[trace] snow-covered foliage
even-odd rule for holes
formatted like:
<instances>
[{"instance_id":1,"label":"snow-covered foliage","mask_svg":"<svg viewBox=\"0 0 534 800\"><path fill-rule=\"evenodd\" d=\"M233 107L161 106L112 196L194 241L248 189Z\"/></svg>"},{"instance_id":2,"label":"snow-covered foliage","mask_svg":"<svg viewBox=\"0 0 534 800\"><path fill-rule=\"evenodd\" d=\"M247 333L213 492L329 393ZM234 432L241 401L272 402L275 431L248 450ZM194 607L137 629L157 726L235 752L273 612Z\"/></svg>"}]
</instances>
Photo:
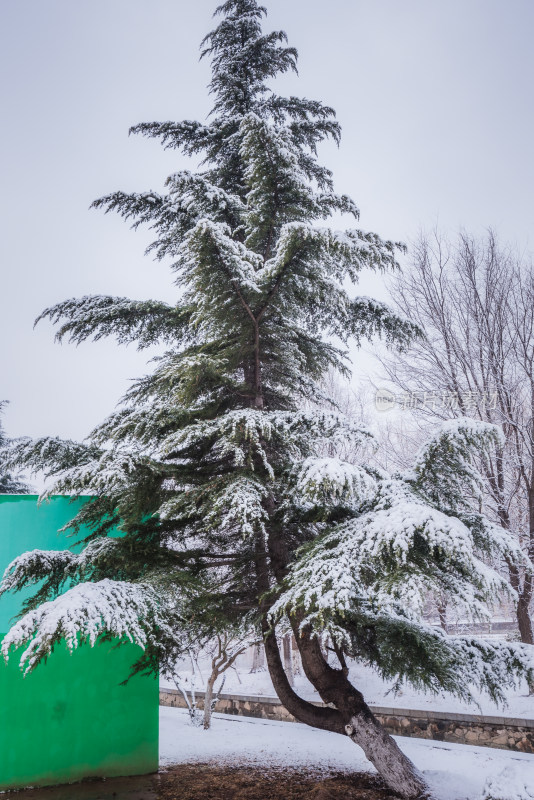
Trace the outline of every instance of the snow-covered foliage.
<instances>
[{"instance_id":1,"label":"snow-covered foliage","mask_svg":"<svg viewBox=\"0 0 534 800\"><path fill-rule=\"evenodd\" d=\"M36 580L45 578L54 572L66 573L77 557L69 550L59 551L47 551L36 549L24 553L12 561L5 570L0 587L0 595L10 591L17 591L23 589L28 583L32 583Z\"/></svg>"},{"instance_id":2,"label":"snow-covered foliage","mask_svg":"<svg viewBox=\"0 0 534 800\"><path fill-rule=\"evenodd\" d=\"M4 433L1 418L0 421L0 494L21 494L29 492L29 486L17 475L13 475L8 466L9 460L7 452L11 443ZM6 402L0 401L0 417Z\"/></svg>"},{"instance_id":3,"label":"snow-covered foliage","mask_svg":"<svg viewBox=\"0 0 534 800\"><path fill-rule=\"evenodd\" d=\"M88 543L86 547L78 554L70 550L54 551L48 551L37 549L26 552L13 560L5 569L0 586L0 596L6 592L13 591L20 591L28 585L44 579L52 579L56 587L69 580L83 580L92 575L100 562L104 561L121 544L118 540L111 538L98 538Z\"/></svg>"},{"instance_id":4,"label":"snow-covered foliage","mask_svg":"<svg viewBox=\"0 0 534 800\"><path fill-rule=\"evenodd\" d=\"M273 618L287 613L300 615L300 630L311 628L319 635L327 635L351 652L376 660L376 651L367 651L354 633L358 627L382 624L420 634L427 647L441 653L443 664L456 665L456 674L448 673L459 695L469 699L468 684L474 681L498 698L500 687L516 674L534 674L534 656L527 646L493 646L446 636L423 623L424 607L430 597L445 598L450 607L458 609L463 619L478 620L491 617L491 605L504 593L514 592L501 573L487 564L487 552L531 567L507 531L487 522L480 514L467 513L469 494L479 486L479 477L473 464L474 454L500 434L493 426L468 420L445 422L417 456L413 470L403 476L382 476L371 484L369 479L349 519L334 525L304 549L290 571L283 590L270 610ZM437 691L432 669L426 677L419 663L413 671L407 662L396 670L400 675ZM323 468L321 459L319 463L339 492L351 495L345 470L335 463Z\"/></svg>"},{"instance_id":5,"label":"snow-covered foliage","mask_svg":"<svg viewBox=\"0 0 534 800\"><path fill-rule=\"evenodd\" d=\"M158 612L159 602L156 594L150 586L119 581L102 580L96 583L80 583L67 591L55 600L44 603L37 608L25 614L11 629L3 639L1 649L3 656L7 658L11 647L27 646L21 657L20 665L26 674L49 654L55 644L64 640L71 651L87 640L93 646L100 636L105 633L134 643L145 649L149 637L154 637L157 627L166 624Z\"/></svg>"},{"instance_id":6,"label":"snow-covered foliage","mask_svg":"<svg viewBox=\"0 0 534 800\"><path fill-rule=\"evenodd\" d=\"M481 499L481 490L483 479L476 466L475 458L494 445L502 445L504 438L501 428L489 423L463 418L449 419L438 426L436 432L423 446L416 456L413 470L416 485L435 501L452 509L469 508L473 500L477 501Z\"/></svg>"},{"instance_id":7,"label":"snow-covered foliage","mask_svg":"<svg viewBox=\"0 0 534 800\"><path fill-rule=\"evenodd\" d=\"M301 495L303 501L309 501L312 505L319 504L327 505L341 503L356 507L360 506L362 502L372 496L376 487L376 481L369 471L358 465L343 461L334 457L309 457L302 463L298 475L295 488L295 495Z\"/></svg>"}]
</instances>

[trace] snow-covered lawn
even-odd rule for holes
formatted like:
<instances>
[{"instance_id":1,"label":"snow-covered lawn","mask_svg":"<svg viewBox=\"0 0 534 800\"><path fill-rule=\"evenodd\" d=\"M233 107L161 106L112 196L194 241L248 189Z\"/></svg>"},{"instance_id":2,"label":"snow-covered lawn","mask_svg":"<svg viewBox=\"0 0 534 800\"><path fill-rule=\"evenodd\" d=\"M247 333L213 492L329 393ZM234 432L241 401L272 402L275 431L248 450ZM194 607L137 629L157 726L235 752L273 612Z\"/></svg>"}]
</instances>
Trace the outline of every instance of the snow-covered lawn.
<instances>
[{"instance_id":1,"label":"snow-covered lawn","mask_svg":"<svg viewBox=\"0 0 534 800\"><path fill-rule=\"evenodd\" d=\"M359 748L347 738L294 723L286 723L216 714L210 732L192 726L185 710L166 707L160 707L160 763L162 767L184 763L244 764L262 768L290 767L312 769L318 771L369 771L373 769ZM481 791L490 781L495 789L490 795L497 800L534 800L534 756L513 753L487 748L481 748L415 739L397 738L399 745L424 773L439 800L477 800L485 795Z\"/></svg>"}]
</instances>

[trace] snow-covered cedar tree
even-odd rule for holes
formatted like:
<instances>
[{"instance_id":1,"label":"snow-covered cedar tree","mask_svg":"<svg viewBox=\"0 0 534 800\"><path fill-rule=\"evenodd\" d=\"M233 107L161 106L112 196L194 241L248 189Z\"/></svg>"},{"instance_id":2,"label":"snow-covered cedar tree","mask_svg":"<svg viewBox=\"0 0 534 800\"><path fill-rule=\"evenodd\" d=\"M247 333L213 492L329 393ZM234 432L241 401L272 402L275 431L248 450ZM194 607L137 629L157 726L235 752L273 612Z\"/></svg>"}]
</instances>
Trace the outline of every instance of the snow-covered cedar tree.
<instances>
[{"instance_id":1,"label":"snow-covered cedar tree","mask_svg":"<svg viewBox=\"0 0 534 800\"><path fill-rule=\"evenodd\" d=\"M3 428L1 418L0 419L0 494L23 494L29 492L29 487L18 475L14 475L9 470L5 464L6 459L5 454L9 447L10 441L6 436ZM0 418L6 403L6 401L0 401Z\"/></svg>"},{"instance_id":2,"label":"snow-covered cedar tree","mask_svg":"<svg viewBox=\"0 0 534 800\"><path fill-rule=\"evenodd\" d=\"M355 202L334 192L331 173L317 161L317 145L328 137L337 142L341 134L332 109L314 100L278 96L267 86L272 77L296 69L297 55L282 32L262 33L263 8L253 0L229 0L217 9L219 24L203 41L202 57L211 58L213 109L207 122L144 123L131 130L201 159L201 171L171 174L163 192L113 193L95 202L95 207L117 212L136 227L147 223L155 237L148 251L171 264L177 287L177 304L102 296L67 300L41 314L58 325L57 338L77 343L112 335L122 344L163 345L154 371L134 384L119 410L101 424L83 444L51 438L17 444L11 462L43 470L56 479L49 492L92 496L68 526L86 545L80 554L30 552L8 566L2 588L17 589L39 581L38 591L4 641L3 652L25 644L21 667L32 670L62 637L74 646L108 633L139 643L145 650L136 669L164 669L189 646L190 632L202 627L204 635L233 628L245 618L262 632L270 675L282 703L299 721L349 737L360 745L392 789L407 799L426 794L424 779L385 732L347 676L345 658L350 655L371 661L384 676L436 690L442 687L466 697L473 682L497 697L502 686L528 671L522 646L448 637L421 622L422 598L439 588L472 614L483 615L485 600L506 585L485 563L484 550L521 558L504 532L489 525L465 501L478 485L469 453L497 432L469 423L442 431L420 455L410 475L390 478L361 465L324 457L326 442L368 442L368 432L335 410L320 408L320 382L330 368L347 373L347 343L380 336L391 346L406 347L418 329L380 303L350 293L362 270L395 270L398 245L355 227L340 231L324 226L332 213L359 219ZM327 705L319 708L295 694L284 671L276 633L294 630L305 673ZM320 637L330 637L340 662L333 667L324 657ZM118 525L122 537L107 536Z\"/></svg>"}]
</instances>

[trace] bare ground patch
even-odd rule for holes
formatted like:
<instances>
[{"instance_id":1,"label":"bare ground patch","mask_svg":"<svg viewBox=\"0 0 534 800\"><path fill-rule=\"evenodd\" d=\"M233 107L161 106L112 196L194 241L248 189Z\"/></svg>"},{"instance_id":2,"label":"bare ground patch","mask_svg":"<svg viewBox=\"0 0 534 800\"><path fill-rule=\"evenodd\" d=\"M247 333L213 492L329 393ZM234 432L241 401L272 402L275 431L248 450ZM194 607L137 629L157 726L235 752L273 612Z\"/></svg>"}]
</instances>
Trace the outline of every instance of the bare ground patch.
<instances>
[{"instance_id":1,"label":"bare ground patch","mask_svg":"<svg viewBox=\"0 0 534 800\"><path fill-rule=\"evenodd\" d=\"M91 781L55 787L10 792L0 795L8 800L204 800L298 800L396 800L396 796L387 789L379 778L365 773L348 774L331 772L323 776L310 771L236 766L215 766L211 764L195 764L172 767L156 775Z\"/></svg>"},{"instance_id":2,"label":"bare ground patch","mask_svg":"<svg viewBox=\"0 0 534 800\"><path fill-rule=\"evenodd\" d=\"M332 774L324 778L302 771L276 770L272 769L264 770L242 767L215 767L211 765L183 765L160 775L160 794L158 800L203 800L208 797L212 800L302 800L379 800L393 800L394 796L377 777L364 773L350 775L342 774Z\"/></svg>"}]
</instances>

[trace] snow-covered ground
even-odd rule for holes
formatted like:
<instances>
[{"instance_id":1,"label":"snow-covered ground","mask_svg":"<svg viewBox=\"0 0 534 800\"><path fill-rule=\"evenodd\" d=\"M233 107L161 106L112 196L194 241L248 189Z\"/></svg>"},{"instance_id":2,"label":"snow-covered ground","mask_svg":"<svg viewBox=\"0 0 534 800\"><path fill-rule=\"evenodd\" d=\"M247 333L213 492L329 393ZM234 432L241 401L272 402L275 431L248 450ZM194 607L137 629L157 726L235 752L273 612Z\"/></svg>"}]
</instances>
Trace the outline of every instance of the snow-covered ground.
<instances>
[{"instance_id":1,"label":"snow-covered ground","mask_svg":"<svg viewBox=\"0 0 534 800\"><path fill-rule=\"evenodd\" d=\"M391 685L382 680L373 669L364 665L352 663L350 669L350 677L353 683L363 694L367 702L371 705L424 710L437 710L445 712L466 713L534 719L534 695L529 697L526 682L516 690L506 690L506 706L498 706L486 696L477 695L478 705L467 705L449 694L443 693L437 696L415 691L409 686L405 686L400 694L394 695L391 691ZM230 669L225 674L224 693L276 696L267 670L250 674L250 667L239 666L238 670ZM320 699L307 679L301 675L295 675L295 690L307 699ZM201 678L197 676L196 689L203 690L208 673L208 665L200 661ZM175 688L174 682L162 679L161 686ZM180 674L190 680L191 672L186 667Z\"/></svg>"},{"instance_id":2,"label":"snow-covered ground","mask_svg":"<svg viewBox=\"0 0 534 800\"><path fill-rule=\"evenodd\" d=\"M347 738L297 724L215 714L212 729L208 731L192 726L185 711L168 707L160 707L160 763L162 767L192 762L249 765L258 768L303 768L320 772L337 771L372 771L372 767L365 758L362 751ZM482 800L490 797L494 800L534 800L534 756L518 754L487 748L480 748L414 739L398 738L398 743L404 751L424 773L438 800Z\"/></svg>"}]
</instances>

